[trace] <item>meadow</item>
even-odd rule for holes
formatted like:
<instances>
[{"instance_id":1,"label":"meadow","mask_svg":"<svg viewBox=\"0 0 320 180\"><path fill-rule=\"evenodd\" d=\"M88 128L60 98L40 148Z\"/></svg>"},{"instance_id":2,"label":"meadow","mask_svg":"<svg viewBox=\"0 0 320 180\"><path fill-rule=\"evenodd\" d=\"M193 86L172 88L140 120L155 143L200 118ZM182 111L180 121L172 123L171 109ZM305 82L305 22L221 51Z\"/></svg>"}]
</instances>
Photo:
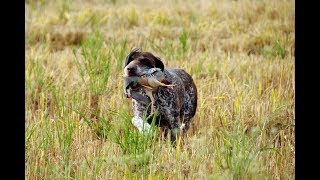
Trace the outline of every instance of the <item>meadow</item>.
<instances>
[{"instance_id":1,"label":"meadow","mask_svg":"<svg viewBox=\"0 0 320 180\"><path fill-rule=\"evenodd\" d=\"M26 0L25 5L25 110L25 179L41 179L295 179L295 106L294 97L295 5L293 0L168 0L138 0L134 1L118 0L59 0L55 1L35 0ZM162 59L166 67L182 68L192 75L198 90L198 104L197 111L187 135L180 141L175 149L163 135L161 129L153 126L152 135L143 135L131 124L132 112L130 100L123 95L123 69L125 56L135 47L151 52Z\"/></svg>"}]
</instances>

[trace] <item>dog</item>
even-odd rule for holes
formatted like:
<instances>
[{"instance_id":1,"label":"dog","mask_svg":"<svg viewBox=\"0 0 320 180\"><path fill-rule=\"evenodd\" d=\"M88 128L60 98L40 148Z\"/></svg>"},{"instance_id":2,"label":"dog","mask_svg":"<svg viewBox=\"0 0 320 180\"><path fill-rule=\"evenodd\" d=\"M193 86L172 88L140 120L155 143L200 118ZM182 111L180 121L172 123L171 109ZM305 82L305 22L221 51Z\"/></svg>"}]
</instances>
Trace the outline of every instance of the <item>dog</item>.
<instances>
[{"instance_id":1,"label":"dog","mask_svg":"<svg viewBox=\"0 0 320 180\"><path fill-rule=\"evenodd\" d=\"M127 98L131 98L134 115L132 122L135 127L137 127L140 132L144 132L150 129L151 118L147 118L147 122L144 122L143 117L150 117L151 113L151 108L148 108L151 102L151 98L147 96L143 86L138 83L141 77L145 77L149 70L153 68L159 68L163 73L166 84L174 84L174 86L169 88L165 86L159 86L151 92L154 99L154 105L157 110L156 125L170 130L171 137L171 141L176 143L176 139L181 135L187 133L197 108L197 89L193 79L189 74L182 69L172 68L164 68L164 65L160 58L155 56L151 53L142 51L138 48L134 48L127 56L125 60L124 71L124 93Z\"/></svg>"}]
</instances>

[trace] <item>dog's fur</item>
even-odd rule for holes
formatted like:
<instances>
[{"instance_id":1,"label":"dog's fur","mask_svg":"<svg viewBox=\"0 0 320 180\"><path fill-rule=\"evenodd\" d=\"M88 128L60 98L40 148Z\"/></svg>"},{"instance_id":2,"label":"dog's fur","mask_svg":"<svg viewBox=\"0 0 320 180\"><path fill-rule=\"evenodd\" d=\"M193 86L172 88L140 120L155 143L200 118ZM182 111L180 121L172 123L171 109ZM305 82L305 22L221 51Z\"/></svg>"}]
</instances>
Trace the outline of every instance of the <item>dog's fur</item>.
<instances>
[{"instance_id":1,"label":"dog's fur","mask_svg":"<svg viewBox=\"0 0 320 180\"><path fill-rule=\"evenodd\" d=\"M134 49L126 58L124 72L126 77L138 77L142 76L151 68L159 68L163 71L165 79L167 82L176 84L173 88L169 88L160 86L159 88L152 93L155 101L155 107L158 111L158 115L156 124L162 127L169 128L171 131L171 140L175 142L176 137L188 130L192 119L196 112L197 104L197 89L191 76L182 69L170 69L164 68L164 65L160 58L156 57L151 52L143 52L138 49ZM135 82L134 85L129 83L125 84L125 93L128 98L127 86L132 86L131 94L138 93L139 95L132 96L132 101L134 116L132 120L134 125L141 131L141 121L137 124L137 120L142 121L143 114L146 112L150 115L150 109L148 106L149 101L143 101L142 98L136 98L134 97L145 96L145 93L140 85ZM149 127L148 123L145 127Z\"/></svg>"}]
</instances>

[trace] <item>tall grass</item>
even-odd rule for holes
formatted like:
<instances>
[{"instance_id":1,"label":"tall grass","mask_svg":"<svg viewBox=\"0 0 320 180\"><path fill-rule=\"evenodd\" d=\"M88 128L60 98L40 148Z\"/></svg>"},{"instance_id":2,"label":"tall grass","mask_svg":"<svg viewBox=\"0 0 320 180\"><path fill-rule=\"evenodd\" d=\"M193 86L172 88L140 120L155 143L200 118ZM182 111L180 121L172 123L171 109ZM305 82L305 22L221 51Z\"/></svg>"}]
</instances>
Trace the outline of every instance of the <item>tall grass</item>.
<instances>
[{"instance_id":1,"label":"tall grass","mask_svg":"<svg viewBox=\"0 0 320 180\"><path fill-rule=\"evenodd\" d=\"M94 33L89 35L86 40L82 43L80 55L81 54L84 60L80 61L76 56L75 60L77 67L77 69L80 74L84 84L88 88L90 92L99 95L108 88L107 83L110 71L110 59L103 50L103 42L104 44L103 36L99 30Z\"/></svg>"},{"instance_id":2,"label":"tall grass","mask_svg":"<svg viewBox=\"0 0 320 180\"><path fill-rule=\"evenodd\" d=\"M167 1L157 0L152 2L141 0L128 3L122 0L102 1L73 1L60 0L56 1L27 1L26 58L26 128L25 132L26 162L26 179L294 179L295 158L294 83L294 1L251 1L247 0L235 1ZM198 103L197 112L187 134L179 140L175 149L165 134L165 130L155 126L153 121L150 133L141 133L130 123L133 114L130 102L123 94L123 69L124 58L133 47L139 47L154 54L162 59L166 67L178 67L184 69L191 74L198 88Z\"/></svg>"}]
</instances>

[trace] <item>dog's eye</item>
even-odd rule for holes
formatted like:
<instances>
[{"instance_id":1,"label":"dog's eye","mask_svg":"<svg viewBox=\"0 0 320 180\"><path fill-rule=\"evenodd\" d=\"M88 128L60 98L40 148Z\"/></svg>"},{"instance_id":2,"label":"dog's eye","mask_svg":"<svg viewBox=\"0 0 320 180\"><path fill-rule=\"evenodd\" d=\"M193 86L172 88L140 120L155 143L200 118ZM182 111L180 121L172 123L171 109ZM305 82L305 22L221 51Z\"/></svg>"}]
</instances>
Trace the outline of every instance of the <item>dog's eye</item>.
<instances>
[{"instance_id":1,"label":"dog's eye","mask_svg":"<svg viewBox=\"0 0 320 180\"><path fill-rule=\"evenodd\" d=\"M148 59L142 59L141 58L140 63L149 67L153 67L151 63Z\"/></svg>"}]
</instances>

